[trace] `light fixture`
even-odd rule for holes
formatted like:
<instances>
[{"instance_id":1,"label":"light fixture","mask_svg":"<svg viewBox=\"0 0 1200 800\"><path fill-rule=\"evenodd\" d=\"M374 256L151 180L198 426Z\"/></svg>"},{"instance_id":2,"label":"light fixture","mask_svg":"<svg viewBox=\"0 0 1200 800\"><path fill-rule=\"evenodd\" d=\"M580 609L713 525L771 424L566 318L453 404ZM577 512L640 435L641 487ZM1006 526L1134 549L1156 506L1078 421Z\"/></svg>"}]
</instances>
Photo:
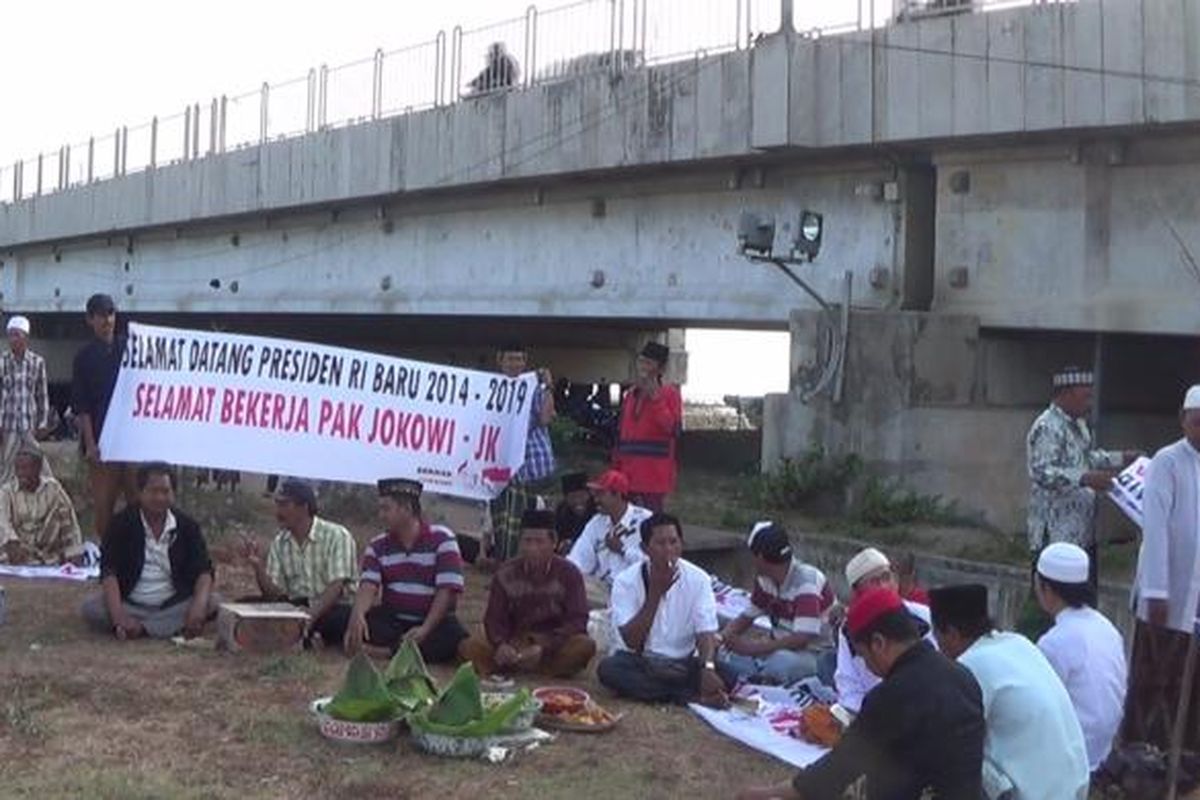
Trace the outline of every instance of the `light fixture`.
<instances>
[{"instance_id":1,"label":"light fixture","mask_svg":"<svg viewBox=\"0 0 1200 800\"><path fill-rule=\"evenodd\" d=\"M739 221L737 234L738 252L743 255L751 253L770 257L775 236L775 223L772 217L755 214L751 212L742 212Z\"/></svg>"},{"instance_id":2,"label":"light fixture","mask_svg":"<svg viewBox=\"0 0 1200 800\"><path fill-rule=\"evenodd\" d=\"M801 213L792 247L792 259L813 261L819 252L821 247L823 232L823 215L805 209Z\"/></svg>"}]
</instances>

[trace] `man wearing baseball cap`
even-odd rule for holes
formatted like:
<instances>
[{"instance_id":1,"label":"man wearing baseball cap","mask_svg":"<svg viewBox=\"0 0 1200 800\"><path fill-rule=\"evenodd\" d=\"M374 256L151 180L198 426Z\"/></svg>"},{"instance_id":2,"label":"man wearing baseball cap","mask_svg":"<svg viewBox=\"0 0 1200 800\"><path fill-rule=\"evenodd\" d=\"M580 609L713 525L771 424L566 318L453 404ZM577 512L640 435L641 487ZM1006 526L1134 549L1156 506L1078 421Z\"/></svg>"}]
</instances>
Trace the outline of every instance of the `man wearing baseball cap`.
<instances>
[{"instance_id":1,"label":"man wearing baseball cap","mask_svg":"<svg viewBox=\"0 0 1200 800\"><path fill-rule=\"evenodd\" d=\"M865 774L867 800L918 800L930 789L934 797L949 800L975 800L982 796L982 772L985 725L980 687L969 671L939 654L929 643L922 640L919 626L894 588L876 586L858 593L850 605L845 625L850 642L881 682L865 699L860 712L831 751L796 775L790 785L749 789L739 795L740 800L765 800L779 798L840 798L845 789Z\"/></svg>"},{"instance_id":2,"label":"man wearing baseball cap","mask_svg":"<svg viewBox=\"0 0 1200 800\"><path fill-rule=\"evenodd\" d=\"M4 386L0 398L0 486L12 480L17 452L23 448L36 447L34 442L49 432L49 407L46 362L41 356L29 349L30 322L25 316L16 315L9 318L6 327L9 351L0 356L0 385ZM43 457L41 474L45 478L53 477L47 462Z\"/></svg>"},{"instance_id":3,"label":"man wearing baseball cap","mask_svg":"<svg viewBox=\"0 0 1200 800\"><path fill-rule=\"evenodd\" d=\"M1035 589L1041 608L1055 620L1053 627L1038 640L1038 646L1064 685L1074 707L1084 734L1090 771L1094 773L1108 757L1122 719L1128 675L1123 638L1110 621L1093 607L1095 600L1087 581L1089 573L1088 556L1082 548L1068 543L1055 543L1046 548L1038 559Z\"/></svg>"},{"instance_id":4,"label":"man wearing baseball cap","mask_svg":"<svg viewBox=\"0 0 1200 800\"><path fill-rule=\"evenodd\" d=\"M755 565L756 576L749 607L725 627L721 634L723 646L717 657L718 672L730 687L740 679L766 680L779 685L790 684L817 674L819 656L829 649L828 636L824 634L824 616L836 599L823 573L818 569L795 558L789 535L782 526L771 522L758 522L752 530L748 543ZM771 625L769 637L746 636L759 616L767 616Z\"/></svg>"},{"instance_id":5,"label":"man wearing baseball cap","mask_svg":"<svg viewBox=\"0 0 1200 800\"><path fill-rule=\"evenodd\" d=\"M879 678L853 649L844 631L839 637L834 680L838 695L838 705L851 714L857 714L867 693L878 685ZM846 564L845 576L853 598L870 589L881 587L899 592L897 578L886 555L876 548L868 547L859 552ZM909 613L919 620L930 644L934 644L932 636L929 632L929 607L910 601L903 601Z\"/></svg>"},{"instance_id":6,"label":"man wearing baseball cap","mask_svg":"<svg viewBox=\"0 0 1200 800\"><path fill-rule=\"evenodd\" d=\"M245 558L253 569L263 601L285 601L310 610L309 640L316 633L327 646L341 646L350 614L349 600L354 595L357 583L357 545L351 533L344 527L319 516L316 492L308 482L289 477L282 482L275 496L275 513L280 529L272 541L264 559L258 540L248 539L244 542Z\"/></svg>"},{"instance_id":7,"label":"man wearing baseball cap","mask_svg":"<svg viewBox=\"0 0 1200 800\"><path fill-rule=\"evenodd\" d=\"M611 587L613 581L620 572L643 561L645 557L641 544L639 530L642 522L651 516L651 511L628 502L630 487L628 478L619 470L608 470L586 485L592 492L599 510L586 525L571 548L568 557L580 570L586 579L602 582L606 587Z\"/></svg>"}]
</instances>

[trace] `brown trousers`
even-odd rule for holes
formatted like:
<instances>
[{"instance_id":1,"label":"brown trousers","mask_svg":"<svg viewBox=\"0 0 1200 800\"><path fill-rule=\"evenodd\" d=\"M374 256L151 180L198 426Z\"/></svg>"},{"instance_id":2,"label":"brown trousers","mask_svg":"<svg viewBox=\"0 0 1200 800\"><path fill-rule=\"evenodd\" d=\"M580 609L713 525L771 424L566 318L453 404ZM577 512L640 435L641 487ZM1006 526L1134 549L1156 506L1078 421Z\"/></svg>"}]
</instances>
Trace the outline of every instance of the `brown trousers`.
<instances>
[{"instance_id":1,"label":"brown trousers","mask_svg":"<svg viewBox=\"0 0 1200 800\"><path fill-rule=\"evenodd\" d=\"M542 647L541 660L536 664L529 664L522 670L557 678L568 678L585 669L596 652L596 643L585 634L576 634L569 637L556 649L548 648L548 637L533 634L525 634L517 637L512 643L519 651L534 645ZM483 635L473 635L461 643L458 650L460 658L473 664L477 673L481 676L493 675L500 671L494 660L494 647Z\"/></svg>"},{"instance_id":2,"label":"brown trousers","mask_svg":"<svg viewBox=\"0 0 1200 800\"><path fill-rule=\"evenodd\" d=\"M119 496L123 495L126 505L134 505L137 500L136 477L134 465L122 462L88 462L89 478L93 507L94 526L98 539L103 542Z\"/></svg>"},{"instance_id":3,"label":"brown trousers","mask_svg":"<svg viewBox=\"0 0 1200 800\"><path fill-rule=\"evenodd\" d=\"M1139 620L1136 624L1129 690L1127 694L1121 739L1126 742L1148 742L1164 750L1168 748L1181 694L1184 663L1190 636L1184 632L1153 626ZM1187 715L1183 745L1185 750L1200 751L1200 669L1194 682Z\"/></svg>"}]
</instances>

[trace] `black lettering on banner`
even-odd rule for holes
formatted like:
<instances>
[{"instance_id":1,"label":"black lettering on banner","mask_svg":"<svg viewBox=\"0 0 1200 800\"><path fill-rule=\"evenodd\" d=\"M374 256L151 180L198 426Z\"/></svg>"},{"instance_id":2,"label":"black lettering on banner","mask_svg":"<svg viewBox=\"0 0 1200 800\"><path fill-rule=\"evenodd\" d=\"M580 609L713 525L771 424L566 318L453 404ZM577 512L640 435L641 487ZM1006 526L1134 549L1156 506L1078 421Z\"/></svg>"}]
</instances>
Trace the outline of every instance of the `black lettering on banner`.
<instances>
[{"instance_id":1,"label":"black lettering on banner","mask_svg":"<svg viewBox=\"0 0 1200 800\"><path fill-rule=\"evenodd\" d=\"M461 376L457 373L430 372L425 398L426 402L453 405L456 401L465 406L469 393L469 380L467 376Z\"/></svg>"},{"instance_id":2,"label":"black lettering on banner","mask_svg":"<svg viewBox=\"0 0 1200 800\"><path fill-rule=\"evenodd\" d=\"M491 378L489 382L489 396L484 410L500 413L520 415L524 410L528 392L527 382L521 380L504 378Z\"/></svg>"}]
</instances>

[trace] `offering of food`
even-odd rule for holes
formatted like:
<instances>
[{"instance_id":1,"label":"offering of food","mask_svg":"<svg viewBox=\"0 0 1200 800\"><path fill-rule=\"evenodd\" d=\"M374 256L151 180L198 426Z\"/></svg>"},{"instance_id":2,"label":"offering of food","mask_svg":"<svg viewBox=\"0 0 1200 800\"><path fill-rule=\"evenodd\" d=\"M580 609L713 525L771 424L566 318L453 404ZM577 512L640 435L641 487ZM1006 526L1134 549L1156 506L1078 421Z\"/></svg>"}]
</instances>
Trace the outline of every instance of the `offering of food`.
<instances>
[{"instance_id":1,"label":"offering of food","mask_svg":"<svg viewBox=\"0 0 1200 800\"><path fill-rule=\"evenodd\" d=\"M571 687L542 687L534 690L533 696L542 703L542 713L553 716L559 716L583 711L591 700L590 695L583 690Z\"/></svg>"},{"instance_id":2,"label":"offering of food","mask_svg":"<svg viewBox=\"0 0 1200 800\"><path fill-rule=\"evenodd\" d=\"M574 724L595 727L611 725L616 721L616 716L594 703L589 703L580 710L558 715L559 719Z\"/></svg>"},{"instance_id":3,"label":"offering of food","mask_svg":"<svg viewBox=\"0 0 1200 800\"><path fill-rule=\"evenodd\" d=\"M450 737L475 738L495 736L511 730L518 717L536 707L528 690L522 689L485 702L477 675L470 664L464 664L458 670L451 681L430 706L408 716L408 723L416 735L427 734Z\"/></svg>"},{"instance_id":4,"label":"offering of food","mask_svg":"<svg viewBox=\"0 0 1200 800\"><path fill-rule=\"evenodd\" d=\"M810 743L832 748L840 741L843 729L842 724L832 712L829 706L818 704L814 704L804 709L797 729L801 738Z\"/></svg>"}]
</instances>

